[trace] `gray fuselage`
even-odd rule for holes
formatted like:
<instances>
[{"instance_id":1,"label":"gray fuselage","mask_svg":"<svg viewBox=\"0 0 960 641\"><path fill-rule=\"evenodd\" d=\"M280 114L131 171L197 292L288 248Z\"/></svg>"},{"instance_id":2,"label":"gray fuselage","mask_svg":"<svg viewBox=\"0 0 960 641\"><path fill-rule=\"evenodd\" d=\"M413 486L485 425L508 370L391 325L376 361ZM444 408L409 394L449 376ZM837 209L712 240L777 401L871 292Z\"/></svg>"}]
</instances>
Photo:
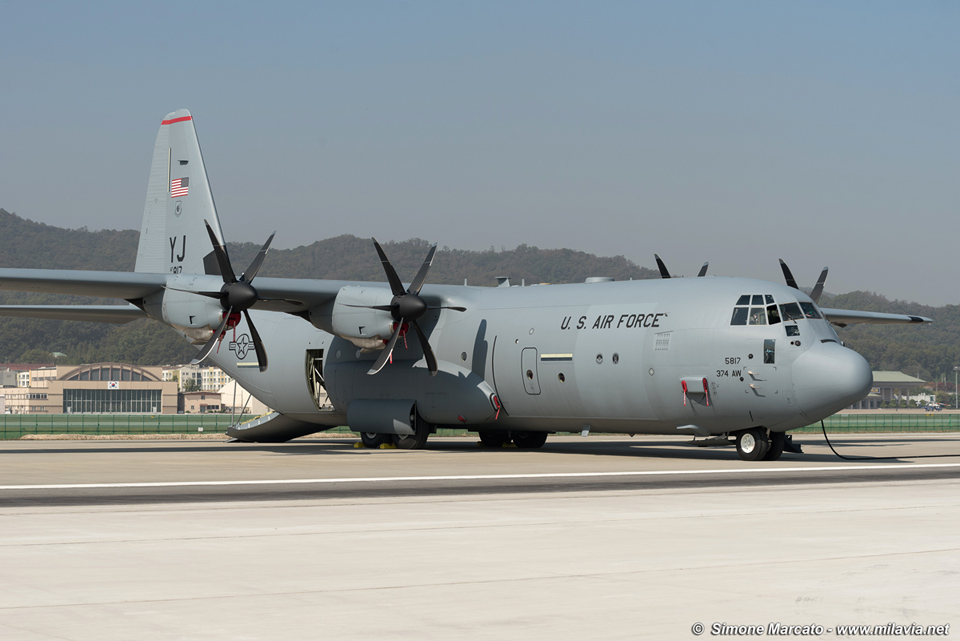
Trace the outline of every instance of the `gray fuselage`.
<instances>
[{"instance_id":1,"label":"gray fuselage","mask_svg":"<svg viewBox=\"0 0 960 641\"><path fill-rule=\"evenodd\" d=\"M351 408L365 407L361 427L369 426L371 407L397 407L391 402L411 402L423 419L434 425L454 425L478 428L666 434L722 434L757 426L781 432L815 422L865 397L873 381L869 366L861 356L843 346L836 333L803 292L759 279L696 278L490 288L446 286L425 286L422 297L464 307L466 311L431 311L420 320L439 361L439 374L430 377L416 339L399 342L391 363L373 377L366 373L379 352L359 349L350 339L332 334L332 307L309 314L311 321L276 313L252 312L261 334L271 349L271 368L258 372L252 349L243 350L244 323L236 328L240 349L230 333L213 360L268 405L287 416L326 427L350 422ZM327 398L309 381L312 365L318 365ZM369 283L360 287L383 288L383 284Z\"/></svg>"}]
</instances>

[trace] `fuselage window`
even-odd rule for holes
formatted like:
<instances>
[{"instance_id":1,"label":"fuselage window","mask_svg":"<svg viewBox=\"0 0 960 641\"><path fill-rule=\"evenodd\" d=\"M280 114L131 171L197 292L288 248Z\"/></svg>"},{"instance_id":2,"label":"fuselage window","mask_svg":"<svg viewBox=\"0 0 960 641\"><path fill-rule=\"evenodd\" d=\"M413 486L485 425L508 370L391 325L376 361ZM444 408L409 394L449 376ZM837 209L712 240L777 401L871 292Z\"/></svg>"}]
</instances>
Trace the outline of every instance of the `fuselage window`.
<instances>
[{"instance_id":1,"label":"fuselage window","mask_svg":"<svg viewBox=\"0 0 960 641\"><path fill-rule=\"evenodd\" d=\"M752 298L752 305L764 305L764 300L763 295L753 295Z\"/></svg>"},{"instance_id":2,"label":"fuselage window","mask_svg":"<svg viewBox=\"0 0 960 641\"><path fill-rule=\"evenodd\" d=\"M798 320L806 318L797 303L788 303L780 306L781 315L783 320Z\"/></svg>"},{"instance_id":3,"label":"fuselage window","mask_svg":"<svg viewBox=\"0 0 960 641\"><path fill-rule=\"evenodd\" d=\"M764 364L775 364L775 339L764 339L763 356L763 360Z\"/></svg>"},{"instance_id":4,"label":"fuselage window","mask_svg":"<svg viewBox=\"0 0 960 641\"><path fill-rule=\"evenodd\" d=\"M770 304L772 305L768 305L767 310L768 323L771 325L775 324L780 323L780 316L776 305Z\"/></svg>"},{"instance_id":5,"label":"fuselage window","mask_svg":"<svg viewBox=\"0 0 960 641\"><path fill-rule=\"evenodd\" d=\"M809 302L801 302L800 305L803 311L805 317L811 319L821 319L822 317L820 313L814 304Z\"/></svg>"},{"instance_id":6,"label":"fuselage window","mask_svg":"<svg viewBox=\"0 0 960 641\"><path fill-rule=\"evenodd\" d=\"M750 303L750 295L741 295L738 300L736 304L738 306L748 306Z\"/></svg>"},{"instance_id":7,"label":"fuselage window","mask_svg":"<svg viewBox=\"0 0 960 641\"><path fill-rule=\"evenodd\" d=\"M735 307L731 321L731 325L746 325L748 316L749 309L746 307Z\"/></svg>"},{"instance_id":8,"label":"fuselage window","mask_svg":"<svg viewBox=\"0 0 960 641\"><path fill-rule=\"evenodd\" d=\"M799 327L796 325L785 325L786 335L789 336L799 336L800 334Z\"/></svg>"},{"instance_id":9,"label":"fuselage window","mask_svg":"<svg viewBox=\"0 0 960 641\"><path fill-rule=\"evenodd\" d=\"M762 307L754 307L750 309L749 321L749 325L766 325L767 323L765 309Z\"/></svg>"}]
</instances>

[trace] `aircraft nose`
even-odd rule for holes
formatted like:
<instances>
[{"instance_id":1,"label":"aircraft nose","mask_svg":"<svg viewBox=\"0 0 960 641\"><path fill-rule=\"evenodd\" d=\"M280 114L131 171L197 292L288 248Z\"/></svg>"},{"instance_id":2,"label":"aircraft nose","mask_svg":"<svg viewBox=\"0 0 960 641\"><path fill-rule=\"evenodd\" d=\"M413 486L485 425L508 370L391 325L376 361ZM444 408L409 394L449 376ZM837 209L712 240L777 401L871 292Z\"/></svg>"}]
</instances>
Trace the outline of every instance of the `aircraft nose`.
<instances>
[{"instance_id":1,"label":"aircraft nose","mask_svg":"<svg viewBox=\"0 0 960 641\"><path fill-rule=\"evenodd\" d=\"M803 414L812 420L818 421L866 397L869 393L873 382L871 369L866 360L856 352L834 343L825 343L813 347L799 357L792 367L792 376L798 405Z\"/></svg>"}]
</instances>

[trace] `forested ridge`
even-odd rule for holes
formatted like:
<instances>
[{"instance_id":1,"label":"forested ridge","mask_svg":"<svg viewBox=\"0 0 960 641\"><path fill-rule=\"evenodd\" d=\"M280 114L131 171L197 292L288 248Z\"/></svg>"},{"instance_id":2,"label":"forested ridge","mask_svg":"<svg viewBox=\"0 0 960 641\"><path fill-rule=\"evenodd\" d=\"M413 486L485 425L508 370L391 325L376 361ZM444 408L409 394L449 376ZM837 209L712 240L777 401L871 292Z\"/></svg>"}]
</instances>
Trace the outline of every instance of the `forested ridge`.
<instances>
[{"instance_id":1,"label":"forested ridge","mask_svg":"<svg viewBox=\"0 0 960 641\"><path fill-rule=\"evenodd\" d=\"M0 318L0 362L52 363L52 352L65 354L57 362L73 364L106 361L118 361L144 365L186 363L196 352L173 331L154 321L144 320L122 325ZM857 291L820 301L827 307L914 314L934 318L932 326L855 326L837 330L845 343L865 356L875 370L899 370L928 380L945 374L952 379L953 367L960 364L960 306L929 307L901 300L889 300L879 294ZM609 276L618 280L657 278L659 272L637 265L622 256L601 257L569 249L543 249L522 244L514 249L475 251L439 248L428 281L435 283L493 286L498 276L509 276L513 284L581 282L589 276ZM0 267L133 271L139 231L64 229L27 220L0 208L0 234L4 241L4 251L0 255ZM259 275L279 277L385 281L381 266L369 238L341 236L286 250L272 249ZM383 245L402 279L411 279L418 269L430 244L421 238ZM0 291L0 304L49 304L114 302L85 298ZM237 271L244 269L260 247L253 243L228 243L228 249Z\"/></svg>"}]
</instances>

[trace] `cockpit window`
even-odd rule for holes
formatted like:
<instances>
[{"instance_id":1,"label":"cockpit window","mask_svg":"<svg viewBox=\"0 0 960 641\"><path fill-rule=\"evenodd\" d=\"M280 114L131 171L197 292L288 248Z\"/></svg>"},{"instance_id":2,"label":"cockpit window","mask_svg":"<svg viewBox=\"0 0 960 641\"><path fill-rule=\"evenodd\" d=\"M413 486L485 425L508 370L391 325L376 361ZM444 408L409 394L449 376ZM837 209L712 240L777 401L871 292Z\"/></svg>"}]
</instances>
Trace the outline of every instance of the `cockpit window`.
<instances>
[{"instance_id":1,"label":"cockpit window","mask_svg":"<svg viewBox=\"0 0 960 641\"><path fill-rule=\"evenodd\" d=\"M733 313L732 319L731 321L731 325L746 325L748 316L749 309L746 307L735 307Z\"/></svg>"},{"instance_id":2,"label":"cockpit window","mask_svg":"<svg viewBox=\"0 0 960 641\"><path fill-rule=\"evenodd\" d=\"M805 316L800 307L797 303L787 303L780 306L781 315L784 320L799 320L805 318Z\"/></svg>"},{"instance_id":3,"label":"cockpit window","mask_svg":"<svg viewBox=\"0 0 960 641\"><path fill-rule=\"evenodd\" d=\"M771 325L779 323L781 321L778 309L776 305L770 304L772 305L768 305L767 310L768 323ZM773 298L768 296L771 300Z\"/></svg>"},{"instance_id":4,"label":"cockpit window","mask_svg":"<svg viewBox=\"0 0 960 641\"><path fill-rule=\"evenodd\" d=\"M739 297L731 318L731 325L759 325L776 324L780 322L782 317L774 301L773 295L768 294L744 294ZM802 318L802 313L798 306L797 311L798 316Z\"/></svg>"},{"instance_id":5,"label":"cockpit window","mask_svg":"<svg viewBox=\"0 0 960 641\"><path fill-rule=\"evenodd\" d=\"M805 317L811 319L821 319L822 316L813 303L807 302L801 302L800 305L803 311Z\"/></svg>"}]
</instances>

